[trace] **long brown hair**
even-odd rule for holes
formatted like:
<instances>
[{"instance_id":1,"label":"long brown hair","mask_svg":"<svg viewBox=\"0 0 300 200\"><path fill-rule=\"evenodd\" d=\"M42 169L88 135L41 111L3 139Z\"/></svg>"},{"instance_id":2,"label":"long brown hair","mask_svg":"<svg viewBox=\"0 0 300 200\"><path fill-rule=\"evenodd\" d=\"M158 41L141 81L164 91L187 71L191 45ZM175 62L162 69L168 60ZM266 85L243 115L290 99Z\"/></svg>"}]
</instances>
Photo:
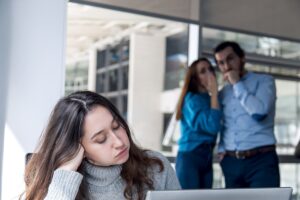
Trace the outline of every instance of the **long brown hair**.
<instances>
[{"instance_id":1,"label":"long brown hair","mask_svg":"<svg viewBox=\"0 0 300 200\"><path fill-rule=\"evenodd\" d=\"M121 177L125 180L126 184L123 194L126 199L133 199L137 194L138 200L145 198L145 189L154 189L153 182L148 173L149 166L158 165L161 171L164 169L162 161L157 158L148 157L146 150L141 149L133 142L129 128L126 122L112 103L102 96L96 93L88 91L82 91L76 92L58 101L51 114L48 125L41 137L40 144L37 149L36 153L34 153L26 167L25 174L25 181L26 185L25 196L26 200L41 200L45 198L55 170L64 163L68 162L78 153L80 140L83 135L83 125L86 114L97 106L102 106L108 109L114 117L126 131L130 142L129 158L127 162L122 165ZM83 179L76 199L89 199L85 181ZM85 175L80 166L78 171Z\"/></svg>"},{"instance_id":2,"label":"long brown hair","mask_svg":"<svg viewBox=\"0 0 300 200\"><path fill-rule=\"evenodd\" d=\"M180 94L176 109L176 120L180 120L182 116L182 108L184 101L185 95L186 97L187 92L194 92L194 93L198 92L198 87L197 70L196 66L197 68L198 63L205 61L206 62L211 66L211 62L206 58L204 57L202 57L196 60L189 66L185 75L183 86Z\"/></svg>"}]
</instances>

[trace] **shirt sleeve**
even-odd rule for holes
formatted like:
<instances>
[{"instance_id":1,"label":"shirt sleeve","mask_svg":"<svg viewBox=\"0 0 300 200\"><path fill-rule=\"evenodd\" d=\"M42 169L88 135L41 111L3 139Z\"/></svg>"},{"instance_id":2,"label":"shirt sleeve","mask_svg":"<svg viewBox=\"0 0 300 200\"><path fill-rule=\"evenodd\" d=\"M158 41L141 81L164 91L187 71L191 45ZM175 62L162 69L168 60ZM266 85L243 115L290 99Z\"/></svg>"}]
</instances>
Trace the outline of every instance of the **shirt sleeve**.
<instances>
[{"instance_id":1,"label":"shirt sleeve","mask_svg":"<svg viewBox=\"0 0 300 200\"><path fill-rule=\"evenodd\" d=\"M218 109L204 108L203 104L206 103L202 100L201 100L194 98L190 98L186 103L186 111L184 114L185 119L190 129L194 131L198 131L201 130L208 133L214 134L218 133L220 129L221 117L221 111Z\"/></svg>"},{"instance_id":2,"label":"shirt sleeve","mask_svg":"<svg viewBox=\"0 0 300 200\"><path fill-rule=\"evenodd\" d=\"M239 100L241 104L249 115L253 118L258 121L263 120L273 108L274 105L276 100L276 88L274 79L270 76L267 76L259 81L258 80L257 86L255 92L249 92L243 81L239 81L239 82L233 85L234 94Z\"/></svg>"},{"instance_id":3,"label":"shirt sleeve","mask_svg":"<svg viewBox=\"0 0 300 200\"><path fill-rule=\"evenodd\" d=\"M45 198L45 200L75 200L76 197L81 183L83 178L83 176L79 173L74 171L70 171L58 169L54 171L53 177L50 185L48 189L48 192Z\"/></svg>"}]
</instances>

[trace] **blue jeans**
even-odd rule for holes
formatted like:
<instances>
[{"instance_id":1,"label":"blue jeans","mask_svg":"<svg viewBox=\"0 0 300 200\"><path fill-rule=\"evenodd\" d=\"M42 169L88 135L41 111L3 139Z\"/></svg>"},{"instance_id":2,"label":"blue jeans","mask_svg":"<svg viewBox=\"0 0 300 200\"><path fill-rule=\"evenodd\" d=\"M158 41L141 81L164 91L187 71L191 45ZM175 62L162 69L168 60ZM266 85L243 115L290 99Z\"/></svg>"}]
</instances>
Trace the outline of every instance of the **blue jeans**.
<instances>
[{"instance_id":1,"label":"blue jeans","mask_svg":"<svg viewBox=\"0 0 300 200\"><path fill-rule=\"evenodd\" d=\"M225 179L226 188L244 188L248 187L252 188L263 187L280 187L280 181L279 166L278 157L275 151L271 151L256 155L252 157L244 159L238 159L234 157L229 156L225 156L221 162L221 166Z\"/></svg>"},{"instance_id":2,"label":"blue jeans","mask_svg":"<svg viewBox=\"0 0 300 200\"><path fill-rule=\"evenodd\" d=\"M189 152L178 152L176 160L176 173L182 188L183 189L193 189L208 188L212 188L213 177L212 160L212 155L213 145L209 144L205 144L207 145L202 145L198 147L194 150Z\"/></svg>"}]
</instances>

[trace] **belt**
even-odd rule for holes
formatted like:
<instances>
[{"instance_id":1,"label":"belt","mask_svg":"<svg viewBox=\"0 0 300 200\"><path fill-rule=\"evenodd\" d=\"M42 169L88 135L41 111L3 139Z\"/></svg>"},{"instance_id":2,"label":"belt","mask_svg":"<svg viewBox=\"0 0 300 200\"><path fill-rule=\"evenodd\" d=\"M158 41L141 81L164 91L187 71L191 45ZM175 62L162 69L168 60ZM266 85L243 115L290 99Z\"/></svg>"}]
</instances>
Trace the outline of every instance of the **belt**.
<instances>
[{"instance_id":1,"label":"belt","mask_svg":"<svg viewBox=\"0 0 300 200\"><path fill-rule=\"evenodd\" d=\"M274 151L276 147L274 146L276 145L267 145L269 146L264 146L248 150L242 151L226 151L226 155L234 157L238 159L243 159L248 158L254 156L258 154L264 153L272 151Z\"/></svg>"}]
</instances>

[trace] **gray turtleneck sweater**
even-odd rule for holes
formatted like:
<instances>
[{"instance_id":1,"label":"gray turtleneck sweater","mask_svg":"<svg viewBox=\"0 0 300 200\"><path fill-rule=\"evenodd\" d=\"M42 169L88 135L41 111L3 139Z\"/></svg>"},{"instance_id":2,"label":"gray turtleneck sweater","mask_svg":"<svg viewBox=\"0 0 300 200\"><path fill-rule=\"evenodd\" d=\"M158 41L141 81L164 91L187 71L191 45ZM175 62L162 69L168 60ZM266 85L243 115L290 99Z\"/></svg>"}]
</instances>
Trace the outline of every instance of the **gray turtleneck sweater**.
<instances>
[{"instance_id":1,"label":"gray turtleneck sweater","mask_svg":"<svg viewBox=\"0 0 300 200\"><path fill-rule=\"evenodd\" d=\"M77 194L80 185L83 179L85 179L88 188L89 196L90 200L121 200L125 199L123 194L126 183L121 177L120 174L122 167L121 165L112 166L108 167L102 167L96 166L84 161L83 168L85 173L84 177L80 173L73 171L61 170L59 169L55 170L50 186L49 186L47 195L45 199L48 200L74 200ZM159 172L159 167L155 166L151 171L153 175L154 190L173 190L180 189L179 183L175 173L172 167L166 158L161 154L157 152L152 151L148 151L148 155L150 156L159 158L163 163L165 169L161 172Z\"/></svg>"}]
</instances>

